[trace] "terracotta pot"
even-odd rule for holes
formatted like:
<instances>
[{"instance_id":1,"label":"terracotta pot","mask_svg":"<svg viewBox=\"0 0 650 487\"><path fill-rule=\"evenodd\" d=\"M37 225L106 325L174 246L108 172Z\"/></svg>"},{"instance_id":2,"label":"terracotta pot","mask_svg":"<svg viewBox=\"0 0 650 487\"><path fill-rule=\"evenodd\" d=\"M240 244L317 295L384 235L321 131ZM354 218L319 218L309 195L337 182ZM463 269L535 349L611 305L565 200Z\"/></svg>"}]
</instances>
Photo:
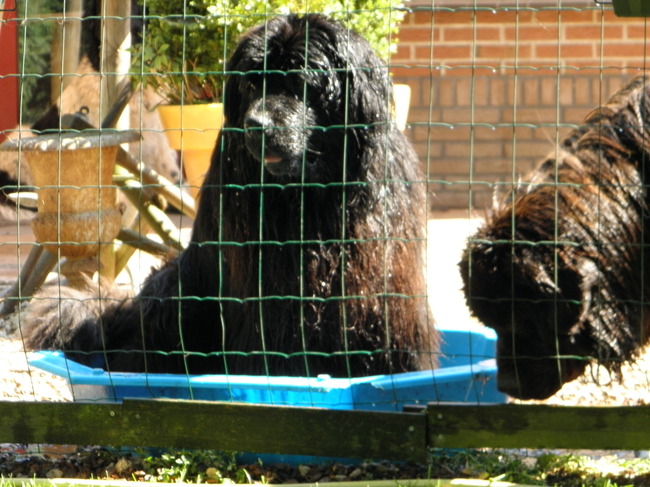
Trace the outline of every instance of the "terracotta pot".
<instances>
[{"instance_id":1,"label":"terracotta pot","mask_svg":"<svg viewBox=\"0 0 650 487\"><path fill-rule=\"evenodd\" d=\"M189 193L196 199L210 164L212 152L223 123L223 105L219 103L212 104L180 105L160 105L158 109L165 132L172 149L181 151L181 166L184 172Z\"/></svg>"},{"instance_id":2,"label":"terracotta pot","mask_svg":"<svg viewBox=\"0 0 650 487\"><path fill-rule=\"evenodd\" d=\"M95 131L89 133L61 134L47 135L17 139L5 142L0 149L18 151L24 155L30 169L34 185L37 189L38 213L31 223L36 239L51 253L73 259L79 259L96 255L102 245L110 245L121 228L121 215L116 206L116 188L112 179L118 145L139 139L136 133L123 132L103 133Z\"/></svg>"}]
</instances>

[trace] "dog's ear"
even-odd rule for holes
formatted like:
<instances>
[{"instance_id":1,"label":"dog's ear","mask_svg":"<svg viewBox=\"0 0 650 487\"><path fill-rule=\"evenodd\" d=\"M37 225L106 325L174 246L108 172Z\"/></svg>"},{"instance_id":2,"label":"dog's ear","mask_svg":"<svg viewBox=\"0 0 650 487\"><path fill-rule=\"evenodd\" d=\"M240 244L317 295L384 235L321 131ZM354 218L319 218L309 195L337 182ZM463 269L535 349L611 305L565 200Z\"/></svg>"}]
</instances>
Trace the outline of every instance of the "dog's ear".
<instances>
[{"instance_id":1,"label":"dog's ear","mask_svg":"<svg viewBox=\"0 0 650 487\"><path fill-rule=\"evenodd\" d=\"M341 57L339 70L344 76L341 82L343 97L347 97L352 117L351 123L360 124L382 124L390 121L393 103L392 92L392 85L388 73L388 66L382 62L366 40L349 29L341 27L338 37L338 46L337 51Z\"/></svg>"},{"instance_id":2,"label":"dog's ear","mask_svg":"<svg viewBox=\"0 0 650 487\"><path fill-rule=\"evenodd\" d=\"M242 122L236 119L245 112L241 110L242 104L245 104L248 99L245 92L245 75L238 59L242 55L238 48L229 61L227 69L230 73L227 78L224 88L223 99L224 109L225 125L232 127L236 127Z\"/></svg>"}]
</instances>

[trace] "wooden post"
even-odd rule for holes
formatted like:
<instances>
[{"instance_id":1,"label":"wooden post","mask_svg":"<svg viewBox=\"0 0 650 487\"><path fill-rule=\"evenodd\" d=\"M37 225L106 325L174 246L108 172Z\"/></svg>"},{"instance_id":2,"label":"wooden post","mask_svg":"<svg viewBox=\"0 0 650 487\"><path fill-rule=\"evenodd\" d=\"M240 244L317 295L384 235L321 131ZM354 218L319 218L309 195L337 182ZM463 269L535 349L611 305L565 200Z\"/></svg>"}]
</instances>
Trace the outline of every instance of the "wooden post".
<instances>
[{"instance_id":1,"label":"wooden post","mask_svg":"<svg viewBox=\"0 0 650 487\"><path fill-rule=\"evenodd\" d=\"M105 116L118 99L124 82L128 80L128 75L130 67L130 54L129 50L131 46L130 25L131 5L130 0L102 0L101 14L102 18L100 56L100 72L101 76L100 95L100 120L103 120ZM129 114L127 105L116 127L128 129Z\"/></svg>"},{"instance_id":2,"label":"wooden post","mask_svg":"<svg viewBox=\"0 0 650 487\"><path fill-rule=\"evenodd\" d=\"M130 64L131 30L130 26L131 0L102 0L101 14L102 18L100 54L100 120L103 120L117 101L124 86L128 80ZM116 271L115 251L112 246L105 246L100 255L102 274L104 278L114 279ZM129 108L127 104L115 128L129 129Z\"/></svg>"},{"instance_id":3,"label":"wooden post","mask_svg":"<svg viewBox=\"0 0 650 487\"><path fill-rule=\"evenodd\" d=\"M62 23L56 23L51 54L50 68L53 75L51 79L51 100L54 104L71 80L71 76L76 73L79 61L81 30L82 0L67 0ZM60 73L60 77L55 75Z\"/></svg>"}]
</instances>

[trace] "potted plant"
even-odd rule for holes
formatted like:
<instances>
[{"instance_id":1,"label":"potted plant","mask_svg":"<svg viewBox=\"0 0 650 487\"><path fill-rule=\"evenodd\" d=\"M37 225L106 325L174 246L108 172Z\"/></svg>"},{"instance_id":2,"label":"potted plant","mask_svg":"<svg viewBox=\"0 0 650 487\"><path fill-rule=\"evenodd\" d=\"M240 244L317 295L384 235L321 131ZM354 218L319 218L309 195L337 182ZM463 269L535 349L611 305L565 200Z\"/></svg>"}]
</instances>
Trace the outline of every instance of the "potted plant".
<instances>
[{"instance_id":1,"label":"potted plant","mask_svg":"<svg viewBox=\"0 0 650 487\"><path fill-rule=\"evenodd\" d=\"M182 151L186 178L196 194L209 164L209 160L223 117L220 105L224 80L225 65L241 34L268 18L280 14L307 12L319 12L329 15L364 35L382 58L388 59L395 48L399 26L405 15L404 5L398 0L189 0L180 1L160 0L140 0L146 7L147 20L142 41L134 50L134 78L157 90L169 106L178 105L183 109L159 107L172 147ZM194 124L194 111L210 110L211 113L198 115L197 119L208 126ZM171 125L172 110L177 111L180 123L176 128ZM198 169L192 170L193 164L199 164Z\"/></svg>"}]
</instances>

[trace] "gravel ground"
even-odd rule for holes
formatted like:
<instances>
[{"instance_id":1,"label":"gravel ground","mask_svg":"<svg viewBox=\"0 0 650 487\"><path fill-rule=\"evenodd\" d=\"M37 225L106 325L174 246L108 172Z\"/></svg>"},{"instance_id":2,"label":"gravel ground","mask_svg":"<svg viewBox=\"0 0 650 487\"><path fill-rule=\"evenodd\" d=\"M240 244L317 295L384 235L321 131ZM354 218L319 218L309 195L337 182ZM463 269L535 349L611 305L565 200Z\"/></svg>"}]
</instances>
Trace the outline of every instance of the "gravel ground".
<instances>
[{"instance_id":1,"label":"gravel ground","mask_svg":"<svg viewBox=\"0 0 650 487\"><path fill-rule=\"evenodd\" d=\"M18 315L14 314L7 319L0 320L0 356L4 357L0 362L0 399L14 401L68 401L72 399L68 384L64 379L28 366L27 355L24 351L18 329Z\"/></svg>"}]
</instances>

